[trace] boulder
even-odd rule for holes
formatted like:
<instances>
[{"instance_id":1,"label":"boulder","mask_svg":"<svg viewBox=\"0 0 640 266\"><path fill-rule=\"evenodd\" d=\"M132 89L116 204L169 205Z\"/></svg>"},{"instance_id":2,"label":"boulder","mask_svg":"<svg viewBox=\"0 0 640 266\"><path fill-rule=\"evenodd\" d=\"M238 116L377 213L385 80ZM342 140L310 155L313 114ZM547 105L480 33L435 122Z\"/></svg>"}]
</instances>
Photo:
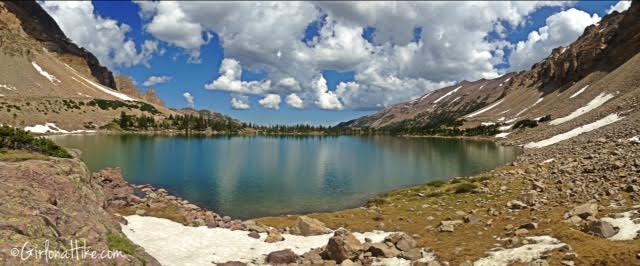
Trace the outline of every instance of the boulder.
<instances>
[{"instance_id":1,"label":"boulder","mask_svg":"<svg viewBox=\"0 0 640 266\"><path fill-rule=\"evenodd\" d=\"M293 251L289 249L285 249L285 250L276 251L269 253L266 259L267 263L276 265L279 264L284 264L295 263L298 258L298 254L297 256Z\"/></svg>"},{"instance_id":2,"label":"boulder","mask_svg":"<svg viewBox=\"0 0 640 266\"><path fill-rule=\"evenodd\" d=\"M270 230L272 231L269 231L266 239L265 240L266 243L272 243L282 241L284 240L284 236L283 238L282 235L275 230Z\"/></svg>"},{"instance_id":3,"label":"boulder","mask_svg":"<svg viewBox=\"0 0 640 266\"><path fill-rule=\"evenodd\" d=\"M246 266L247 264L242 262L236 261L228 261L230 262L220 263L215 264L215 265L220 266Z\"/></svg>"},{"instance_id":4,"label":"boulder","mask_svg":"<svg viewBox=\"0 0 640 266\"><path fill-rule=\"evenodd\" d=\"M399 233L395 233L390 235L385 238L385 241L393 243L400 251L408 251L416 247L417 243L412 237L405 233L401 232Z\"/></svg>"},{"instance_id":5,"label":"boulder","mask_svg":"<svg viewBox=\"0 0 640 266\"><path fill-rule=\"evenodd\" d=\"M319 235L324 234L330 233L332 230L328 228L321 222L315 219L305 216L299 216L294 227L292 229L292 233L299 234L305 236Z\"/></svg>"},{"instance_id":6,"label":"boulder","mask_svg":"<svg viewBox=\"0 0 640 266\"><path fill-rule=\"evenodd\" d=\"M598 204L594 203L584 203L586 204L579 205L575 207L570 211L568 215L569 217L574 216L578 216L583 219L587 219L586 218L591 216L595 217L597 215L598 211Z\"/></svg>"},{"instance_id":7,"label":"boulder","mask_svg":"<svg viewBox=\"0 0 640 266\"><path fill-rule=\"evenodd\" d=\"M344 260L358 258L359 253L362 249L362 245L358 239L354 235L348 231L344 229L340 229L335 232L333 237L330 238L324 252L321 253L322 257L327 260L333 260L341 264Z\"/></svg>"},{"instance_id":8,"label":"boulder","mask_svg":"<svg viewBox=\"0 0 640 266\"><path fill-rule=\"evenodd\" d=\"M454 232L454 227L463 223L463 221L459 220L449 220L445 221L441 221L439 226L438 229L441 232Z\"/></svg>"},{"instance_id":9,"label":"boulder","mask_svg":"<svg viewBox=\"0 0 640 266\"><path fill-rule=\"evenodd\" d=\"M601 237L606 238L608 238L614 236L618 231L618 229L608 222L600 220L596 220L598 221L593 221L588 224L584 229L583 231L590 234Z\"/></svg>"},{"instance_id":10,"label":"boulder","mask_svg":"<svg viewBox=\"0 0 640 266\"><path fill-rule=\"evenodd\" d=\"M384 243L375 243L370 245L369 249L366 251L371 252L372 256L378 257L391 258L399 256L402 253L393 246L390 246Z\"/></svg>"},{"instance_id":11,"label":"boulder","mask_svg":"<svg viewBox=\"0 0 640 266\"><path fill-rule=\"evenodd\" d=\"M414 261L422 258L422 250L418 248L413 248L413 249L406 251L402 251L401 256L401 258L412 261Z\"/></svg>"}]
</instances>

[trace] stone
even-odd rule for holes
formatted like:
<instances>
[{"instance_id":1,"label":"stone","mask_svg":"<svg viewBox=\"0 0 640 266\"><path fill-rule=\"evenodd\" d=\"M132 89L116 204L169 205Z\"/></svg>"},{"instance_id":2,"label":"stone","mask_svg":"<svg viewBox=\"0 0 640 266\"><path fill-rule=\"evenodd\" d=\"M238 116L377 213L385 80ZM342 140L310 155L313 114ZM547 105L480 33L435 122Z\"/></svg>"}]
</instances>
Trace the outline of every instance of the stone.
<instances>
[{"instance_id":1,"label":"stone","mask_svg":"<svg viewBox=\"0 0 640 266\"><path fill-rule=\"evenodd\" d=\"M267 237L265 240L266 243L272 243L282 241L284 240L284 236L283 238L280 233L279 233L275 230L270 230Z\"/></svg>"},{"instance_id":2,"label":"stone","mask_svg":"<svg viewBox=\"0 0 640 266\"><path fill-rule=\"evenodd\" d=\"M596 220L598 221L593 221L588 224L584 229L583 231L590 234L601 237L606 238L608 238L614 236L618 231L618 229L608 222L600 220Z\"/></svg>"},{"instance_id":3,"label":"stone","mask_svg":"<svg viewBox=\"0 0 640 266\"><path fill-rule=\"evenodd\" d=\"M395 233L390 235L385 238L385 241L388 241L394 244L399 250L403 251L407 251L411 250L416 247L417 243L412 237L405 233L399 232L401 233Z\"/></svg>"},{"instance_id":4,"label":"stone","mask_svg":"<svg viewBox=\"0 0 640 266\"><path fill-rule=\"evenodd\" d=\"M519 210L527 208L527 205L524 203L520 201L516 200L512 200L507 203L507 207L510 209L515 210Z\"/></svg>"},{"instance_id":5,"label":"stone","mask_svg":"<svg viewBox=\"0 0 640 266\"><path fill-rule=\"evenodd\" d=\"M342 261L341 266L358 266L362 264L358 263L357 263L349 259Z\"/></svg>"},{"instance_id":6,"label":"stone","mask_svg":"<svg viewBox=\"0 0 640 266\"><path fill-rule=\"evenodd\" d=\"M215 264L215 265L220 266L246 266L247 264L242 262L236 261L228 261L230 262L220 263Z\"/></svg>"},{"instance_id":7,"label":"stone","mask_svg":"<svg viewBox=\"0 0 640 266\"><path fill-rule=\"evenodd\" d=\"M578 225L582 222L582 218L581 218L578 216L572 216L570 217L566 220L564 221L566 222L573 225Z\"/></svg>"},{"instance_id":8,"label":"stone","mask_svg":"<svg viewBox=\"0 0 640 266\"><path fill-rule=\"evenodd\" d=\"M298 257L293 251L289 249L285 249L285 250L276 251L269 253L266 259L266 262L270 264L284 264L295 263L298 258Z\"/></svg>"},{"instance_id":9,"label":"stone","mask_svg":"<svg viewBox=\"0 0 640 266\"><path fill-rule=\"evenodd\" d=\"M341 228L334 233L334 236L330 238L327 245L325 249L321 254L322 257L327 260L333 260L341 264L344 260L358 258L358 252L360 252L362 248L362 243L350 232L345 229Z\"/></svg>"},{"instance_id":10,"label":"stone","mask_svg":"<svg viewBox=\"0 0 640 266\"><path fill-rule=\"evenodd\" d=\"M597 215L598 211L598 204L594 203L584 203L586 204L579 205L575 207L569 212L569 216L578 216L583 219L587 219L586 218L591 216L595 217Z\"/></svg>"},{"instance_id":11,"label":"stone","mask_svg":"<svg viewBox=\"0 0 640 266\"><path fill-rule=\"evenodd\" d=\"M332 230L328 228L321 222L315 219L305 216L300 216L297 218L296 225L292 228L292 232L305 236L319 235L324 234L330 233Z\"/></svg>"},{"instance_id":12,"label":"stone","mask_svg":"<svg viewBox=\"0 0 640 266\"><path fill-rule=\"evenodd\" d=\"M402 251L401 255L401 258L408 260L414 261L419 259L422 258L422 253L421 249L417 248L413 248L413 249L406 251Z\"/></svg>"},{"instance_id":13,"label":"stone","mask_svg":"<svg viewBox=\"0 0 640 266\"><path fill-rule=\"evenodd\" d=\"M438 229L441 232L454 232L454 227L463 223L461 220L449 220L447 221L441 221L439 226Z\"/></svg>"},{"instance_id":14,"label":"stone","mask_svg":"<svg viewBox=\"0 0 640 266\"><path fill-rule=\"evenodd\" d=\"M522 229L518 229L513 233L517 236L522 236L528 234L528 230L526 229L520 228Z\"/></svg>"},{"instance_id":15,"label":"stone","mask_svg":"<svg viewBox=\"0 0 640 266\"><path fill-rule=\"evenodd\" d=\"M473 215L469 214L471 215L466 215L463 220L464 220L465 223L474 224L480 224L481 222L479 218L475 215Z\"/></svg>"},{"instance_id":16,"label":"stone","mask_svg":"<svg viewBox=\"0 0 640 266\"><path fill-rule=\"evenodd\" d=\"M254 238L254 239L258 239L260 238L260 234L256 232L252 231L248 233L248 236Z\"/></svg>"},{"instance_id":17,"label":"stone","mask_svg":"<svg viewBox=\"0 0 640 266\"><path fill-rule=\"evenodd\" d=\"M531 223L526 223L519 226L520 229L534 230L538 228L538 224L534 222L529 222Z\"/></svg>"},{"instance_id":18,"label":"stone","mask_svg":"<svg viewBox=\"0 0 640 266\"><path fill-rule=\"evenodd\" d=\"M537 260L532 261L527 265L532 266L549 266L549 263L545 260L541 259L537 259Z\"/></svg>"},{"instance_id":19,"label":"stone","mask_svg":"<svg viewBox=\"0 0 640 266\"><path fill-rule=\"evenodd\" d=\"M372 243L367 251L371 252L373 256L378 257L391 258L399 256L402 253L395 248L396 247L386 245L385 243Z\"/></svg>"}]
</instances>

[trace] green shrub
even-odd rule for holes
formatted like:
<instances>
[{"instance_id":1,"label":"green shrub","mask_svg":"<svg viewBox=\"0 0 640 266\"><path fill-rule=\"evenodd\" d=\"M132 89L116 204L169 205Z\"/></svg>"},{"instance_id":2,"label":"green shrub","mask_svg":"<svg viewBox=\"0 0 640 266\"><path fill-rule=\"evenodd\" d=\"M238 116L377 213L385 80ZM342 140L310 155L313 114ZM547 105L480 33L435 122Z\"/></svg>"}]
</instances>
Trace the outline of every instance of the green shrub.
<instances>
[{"instance_id":1,"label":"green shrub","mask_svg":"<svg viewBox=\"0 0 640 266\"><path fill-rule=\"evenodd\" d=\"M36 137L23 130L3 125L4 126L0 126L0 149L5 149L24 150L41 153L50 156L64 158L73 158L66 150L59 146L49 139L42 137Z\"/></svg>"},{"instance_id":2,"label":"green shrub","mask_svg":"<svg viewBox=\"0 0 640 266\"><path fill-rule=\"evenodd\" d=\"M444 185L445 183L444 181L440 180L435 180L431 181L426 184L427 186L436 187L440 187Z\"/></svg>"},{"instance_id":3,"label":"green shrub","mask_svg":"<svg viewBox=\"0 0 640 266\"><path fill-rule=\"evenodd\" d=\"M123 252L130 255L134 254L137 247L128 240L116 234L110 233L109 233L107 237L107 244L109 249L112 250L122 251Z\"/></svg>"},{"instance_id":4,"label":"green shrub","mask_svg":"<svg viewBox=\"0 0 640 266\"><path fill-rule=\"evenodd\" d=\"M468 193L479 187L475 184L471 183L459 183L455 188L455 193L459 194L462 193Z\"/></svg>"}]
</instances>

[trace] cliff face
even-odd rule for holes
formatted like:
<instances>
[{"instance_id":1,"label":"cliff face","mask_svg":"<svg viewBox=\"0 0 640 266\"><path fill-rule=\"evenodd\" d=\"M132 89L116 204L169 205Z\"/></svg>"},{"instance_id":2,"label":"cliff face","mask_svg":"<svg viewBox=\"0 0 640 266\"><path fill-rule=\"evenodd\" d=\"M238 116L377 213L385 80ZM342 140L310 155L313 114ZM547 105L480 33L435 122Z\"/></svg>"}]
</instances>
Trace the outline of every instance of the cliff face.
<instances>
[{"instance_id":1,"label":"cliff face","mask_svg":"<svg viewBox=\"0 0 640 266\"><path fill-rule=\"evenodd\" d=\"M54 52L64 57L77 57L85 62L89 68L91 73L101 84L110 88L116 89L116 84L113 75L110 70L100 64L97 58L92 54L84 49L79 47L67 38L57 24L40 6L36 1L12 1L10 2L4 2L5 7L19 19L23 31L31 37L42 43L47 50Z\"/></svg>"},{"instance_id":2,"label":"cliff face","mask_svg":"<svg viewBox=\"0 0 640 266\"><path fill-rule=\"evenodd\" d=\"M164 106L164 103L159 97L156 93L155 89L149 87L145 93L143 93L138 89L130 78L126 76L116 76L116 85L118 90L128 95L130 95L136 98L141 99L150 103L161 106Z\"/></svg>"},{"instance_id":3,"label":"cliff face","mask_svg":"<svg viewBox=\"0 0 640 266\"><path fill-rule=\"evenodd\" d=\"M599 93L619 93L636 89L630 82L623 83L623 74L629 80L633 79L633 75L629 70L615 76L622 83L614 89L606 81L615 77L610 75L627 63L639 67L633 59L640 51L640 1L634 1L629 9L622 13L615 12L603 18L601 22L586 28L583 34L571 45L554 49L548 58L532 66L531 70L518 73L510 73L491 80L464 81L452 86L440 89L408 102L393 105L378 113L339 124L338 127L403 129L412 128L439 128L462 122L464 127L474 127L484 123L500 123L509 124L522 119L535 119L543 116L562 117L586 104ZM588 86L589 92L578 96L578 91ZM626 66L630 70L634 66Z\"/></svg>"}]
</instances>

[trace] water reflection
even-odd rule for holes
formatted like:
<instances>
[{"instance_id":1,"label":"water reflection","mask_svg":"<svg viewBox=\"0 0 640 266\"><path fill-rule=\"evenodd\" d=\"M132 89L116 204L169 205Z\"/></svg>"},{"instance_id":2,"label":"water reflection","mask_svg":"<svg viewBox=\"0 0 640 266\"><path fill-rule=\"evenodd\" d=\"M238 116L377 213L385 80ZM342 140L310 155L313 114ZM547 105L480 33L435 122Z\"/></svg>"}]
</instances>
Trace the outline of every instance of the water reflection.
<instances>
[{"instance_id":1,"label":"water reflection","mask_svg":"<svg viewBox=\"0 0 640 266\"><path fill-rule=\"evenodd\" d=\"M53 136L55 141L64 146L83 149L83 159L93 171L112 166L118 166L122 168L126 178L132 183L141 184L147 183L167 188L171 192L196 203L233 217L246 218L269 215L326 211L356 206L374 195L400 187L423 183L431 180L470 175L508 162L518 155L519 150L487 142L434 138L412 138L381 136L355 137L348 136L328 137L183 137L116 135L87 135Z\"/></svg>"}]
</instances>

